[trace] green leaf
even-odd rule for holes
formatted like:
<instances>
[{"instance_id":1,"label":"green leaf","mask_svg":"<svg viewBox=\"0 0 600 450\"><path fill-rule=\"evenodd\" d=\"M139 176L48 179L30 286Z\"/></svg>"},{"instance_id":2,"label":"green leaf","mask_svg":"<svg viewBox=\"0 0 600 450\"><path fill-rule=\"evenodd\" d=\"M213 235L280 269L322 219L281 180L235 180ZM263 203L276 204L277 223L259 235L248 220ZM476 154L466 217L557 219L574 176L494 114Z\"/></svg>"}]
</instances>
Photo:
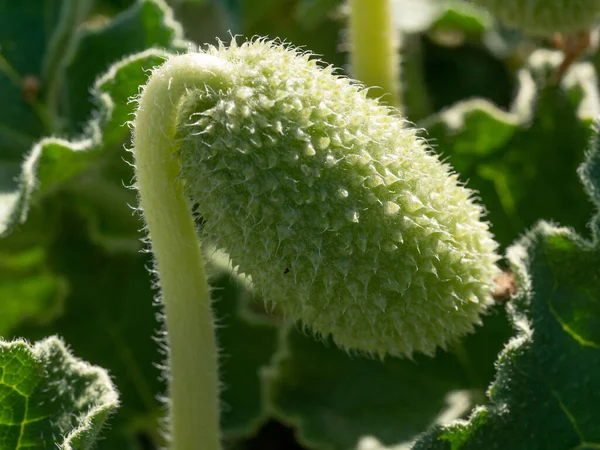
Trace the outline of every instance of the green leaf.
<instances>
[{"instance_id":1,"label":"green leaf","mask_svg":"<svg viewBox=\"0 0 600 450\"><path fill-rule=\"evenodd\" d=\"M592 118L598 113L596 77L589 64L576 65L560 86L546 83L556 65L557 54L540 51L533 55L529 70L521 70L519 92L510 112L505 112L485 100L469 100L460 103L421 123L428 131L427 136L443 155L448 155L450 162L470 188L476 189L489 212L488 217L497 240L504 246L509 244L527 227L531 226L540 218L558 221L581 231L585 229L590 213L590 205L581 190L575 171L590 140Z\"/></svg>"},{"instance_id":2,"label":"green leaf","mask_svg":"<svg viewBox=\"0 0 600 450\"><path fill-rule=\"evenodd\" d=\"M128 100L138 94L139 86L146 82L149 70L163 62L167 54L164 50L150 49L120 62L94 84L93 90L98 108L97 114L86 124L86 135L76 142L55 138L45 138L37 143L20 167L16 161L0 161L0 174L4 175L0 184L0 236L7 236L16 225L24 221L30 204L38 202L44 196L62 189L70 190L78 204L91 204L89 225L91 233L111 250L138 249L136 231L139 227L137 221L132 219L127 204L135 204L135 195L121 190L123 181L129 182L133 175L132 170L122 163L122 144L130 132L124 125L130 120L134 107ZM160 0L140 0L137 4L116 17L112 24L100 31L84 33L67 70L67 84L83 120L92 106L87 93L99 70L105 70L111 63L127 54L128 47L110 44L108 50L101 46L106 42L128 42L131 49L165 45L171 50L181 50L180 29L172 20L170 12ZM105 200L116 195L122 199L107 206ZM97 56L91 63L87 60L92 50ZM72 124L79 123L76 118L72 118Z\"/></svg>"},{"instance_id":3,"label":"green leaf","mask_svg":"<svg viewBox=\"0 0 600 450\"><path fill-rule=\"evenodd\" d=\"M486 31L490 24L489 16L476 7L460 0L422 0L418 2L411 0L394 0L394 21L397 28L405 33L418 33L444 30L475 35L482 34Z\"/></svg>"},{"instance_id":4,"label":"green leaf","mask_svg":"<svg viewBox=\"0 0 600 450\"><path fill-rule=\"evenodd\" d=\"M449 29L459 31L468 35L483 35L489 27L491 23L489 16L476 7L468 3L459 1L454 1L447 5L441 12L431 27L431 31L445 30Z\"/></svg>"},{"instance_id":5,"label":"green leaf","mask_svg":"<svg viewBox=\"0 0 600 450\"><path fill-rule=\"evenodd\" d=\"M182 39L182 31L180 25L173 20L171 11L162 0L140 0L118 16L106 26L98 30L86 29L80 33L75 53L68 63L66 69L65 82L68 87L63 94L71 131L80 131L90 117L94 105L90 93L99 74L106 72L112 65L127 56L150 48L165 49L176 52L187 50L187 45ZM142 85L148 75L141 72L139 77ZM129 97L135 95L137 91L128 90ZM118 99L128 100L128 97L114 97ZM125 124L130 118L118 124Z\"/></svg>"},{"instance_id":6,"label":"green leaf","mask_svg":"<svg viewBox=\"0 0 600 450\"><path fill-rule=\"evenodd\" d=\"M118 395L106 371L75 358L68 352L63 342L54 336L32 346L21 340L10 342L0 341L0 402L2 406L0 413L0 448L8 450L25 448L52 449L58 446L65 450L84 450L92 447L105 421L118 407Z\"/></svg>"},{"instance_id":7,"label":"green leaf","mask_svg":"<svg viewBox=\"0 0 600 450\"><path fill-rule=\"evenodd\" d=\"M597 118L594 127L594 136L591 143L590 148L586 156L585 164L583 164L579 167L578 174L589 197L596 209L600 212L600 123ZM592 219L590 226L594 242L600 242L600 213Z\"/></svg>"},{"instance_id":8,"label":"green leaf","mask_svg":"<svg viewBox=\"0 0 600 450\"><path fill-rule=\"evenodd\" d=\"M17 2L2 0L0 6L0 97L6 106L0 110L0 237L22 216L22 211L26 209L27 197L18 193L18 180L25 181L20 169L22 159L41 134L55 132L57 87L65 56L71 49L74 31L88 11L89 1L66 0L62 2L55 0L43 2L32 0Z\"/></svg>"},{"instance_id":9,"label":"green leaf","mask_svg":"<svg viewBox=\"0 0 600 450\"><path fill-rule=\"evenodd\" d=\"M498 448L537 450L548 449L591 449L600 447L600 292L600 244L597 225L600 214L593 220L593 241L584 240L572 230L540 222L507 252L519 280L520 293L507 307L517 334L507 345L498 358L496 379L487 392L492 404L474 410L469 420L434 429L419 440L413 450L439 449L458 450ZM579 171L586 189L598 210L600 206L600 141L596 136L586 162Z\"/></svg>"},{"instance_id":10,"label":"green leaf","mask_svg":"<svg viewBox=\"0 0 600 450\"><path fill-rule=\"evenodd\" d=\"M469 421L442 428L425 437L415 446L415 450L430 449L469 449L502 448L535 450L559 448L596 449L600 443L600 411L597 406L600 401L600 297L600 255L597 245L593 246L577 237L572 231L541 223L518 244L509 250L510 261L517 267L521 286L521 294L509 307L518 335L510 341L497 362L498 374L489 391L492 406L475 410Z\"/></svg>"},{"instance_id":11,"label":"green leaf","mask_svg":"<svg viewBox=\"0 0 600 450\"><path fill-rule=\"evenodd\" d=\"M328 340L323 343L292 329L286 333L284 347L276 356L274 363L265 375L268 388L268 400L276 418L296 426L298 437L308 448L345 450L356 447L362 440L375 438L385 444L396 444L412 440L422 430L435 423L446 423L465 414L484 398L484 390L493 375L493 363L495 356L509 335L509 327L501 311L493 311L476 334L468 337L451 352L439 352L434 359L420 355L413 360L389 359L382 361L349 356Z\"/></svg>"},{"instance_id":12,"label":"green leaf","mask_svg":"<svg viewBox=\"0 0 600 450\"><path fill-rule=\"evenodd\" d=\"M129 100L137 95L140 87L147 82L150 70L162 64L169 54L163 50L149 49L124 59L112 65L109 71L96 81L93 91L95 97L100 104L100 111L104 113L104 122L102 126L102 141L108 146L119 145L129 135L129 131L125 125L132 119L136 105Z\"/></svg>"},{"instance_id":13,"label":"green leaf","mask_svg":"<svg viewBox=\"0 0 600 450\"><path fill-rule=\"evenodd\" d=\"M29 321L11 330L11 335L23 337L33 341L55 334L62 336L72 347L75 353L108 369L113 377L121 395L122 405L114 418L106 440L99 442L99 449L135 449L134 433L148 431L151 437L157 435L157 421L161 414L161 406L156 396L165 391L164 380L159 379L160 372L154 365L162 360L153 337L160 325L156 318L158 310L153 302L154 294L147 268L152 264L148 255L133 253L106 254L98 247L90 242L87 231L82 225L81 212L63 206L58 234L50 245L48 260L53 270L67 278L69 285L68 294L64 300L62 314L45 323ZM116 438L129 443L118 446L115 442Z\"/></svg>"},{"instance_id":14,"label":"green leaf","mask_svg":"<svg viewBox=\"0 0 600 450\"><path fill-rule=\"evenodd\" d=\"M148 255L127 252L108 254L91 242L86 229L81 227L80 212L68 209L63 212L58 235L53 238L49 259L52 269L68 281L69 289L59 314L46 321L29 320L11 328L10 336L21 336L31 340L36 340L52 334L60 334L70 343L77 354L110 370L121 395L122 406L111 422L111 429L106 432L106 439L98 443L98 449L139 449L136 434L142 434L157 445L161 444L158 421L165 412L157 398L167 390L156 364L164 361L154 337L161 326L157 319L157 303L152 301L156 293L151 287L151 277L148 270L152 263ZM222 356L220 368L223 386L222 399L223 403L222 428L225 437L231 439L249 436L266 418L263 389L259 374L262 367L268 365L278 343L276 329L273 325L251 318L245 307L250 298L246 287L230 275L230 270L211 261L209 268L214 275L215 316L219 325L218 336Z\"/></svg>"},{"instance_id":15,"label":"green leaf","mask_svg":"<svg viewBox=\"0 0 600 450\"><path fill-rule=\"evenodd\" d=\"M15 226L25 220L30 202L37 202L44 195L61 188L68 182L94 168L92 172L82 177L87 187L95 181L101 184L107 181L102 171L112 167L116 163L123 167L116 173L122 176L125 170L128 175L111 182L120 187L122 179L131 179L131 169L127 168L118 154L121 150L111 145L122 141L129 131L120 123L132 110L132 105L128 105L126 100L137 92L139 85L144 83L147 76L144 71L152 68L164 60L165 53L157 50L150 50L126 60L114 67L109 74L98 81L97 86L104 116L96 121L91 122L90 128L96 132L90 137L77 142L72 142L55 138L45 138L38 143L21 167L19 190L0 197L3 203L0 207L0 236L9 234ZM98 187L79 190L76 182L72 188L80 195L90 191L101 197ZM131 202L133 205L135 197L131 194ZM126 202L122 202L122 207L126 208ZM125 210L126 215L132 215Z\"/></svg>"},{"instance_id":16,"label":"green leaf","mask_svg":"<svg viewBox=\"0 0 600 450\"><path fill-rule=\"evenodd\" d=\"M40 195L50 190L57 185L89 167L97 158L98 151L92 147L92 141L88 140L72 143L58 138L47 138L40 141L34 148L21 167L18 190L6 194L0 198L3 202L0 208L0 237L8 235L17 224L25 221L33 194Z\"/></svg>"}]
</instances>

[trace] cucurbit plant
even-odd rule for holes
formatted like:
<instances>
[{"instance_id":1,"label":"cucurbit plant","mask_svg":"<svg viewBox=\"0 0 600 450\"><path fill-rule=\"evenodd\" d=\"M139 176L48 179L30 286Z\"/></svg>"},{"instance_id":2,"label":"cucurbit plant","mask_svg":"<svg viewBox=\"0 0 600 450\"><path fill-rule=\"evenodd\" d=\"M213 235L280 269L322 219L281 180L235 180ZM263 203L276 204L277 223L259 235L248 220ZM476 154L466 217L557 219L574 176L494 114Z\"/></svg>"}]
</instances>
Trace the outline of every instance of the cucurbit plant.
<instances>
[{"instance_id":1,"label":"cucurbit plant","mask_svg":"<svg viewBox=\"0 0 600 450\"><path fill-rule=\"evenodd\" d=\"M135 122L134 151L140 200L156 262L165 310L169 345L171 449L219 448L217 353L207 280L190 204L196 205L204 220L202 235L227 251L240 271L248 274L266 301L276 303L291 320L300 320L320 335L329 335L343 348L382 355L410 356L415 352L432 354L437 346L444 347L472 329L491 300L490 293L497 271L496 245L471 190L467 190L396 112L367 97L365 88L334 73L332 67L322 68L308 55L262 39L240 45L212 47L206 51L172 57L154 71L141 95Z\"/></svg>"}]
</instances>

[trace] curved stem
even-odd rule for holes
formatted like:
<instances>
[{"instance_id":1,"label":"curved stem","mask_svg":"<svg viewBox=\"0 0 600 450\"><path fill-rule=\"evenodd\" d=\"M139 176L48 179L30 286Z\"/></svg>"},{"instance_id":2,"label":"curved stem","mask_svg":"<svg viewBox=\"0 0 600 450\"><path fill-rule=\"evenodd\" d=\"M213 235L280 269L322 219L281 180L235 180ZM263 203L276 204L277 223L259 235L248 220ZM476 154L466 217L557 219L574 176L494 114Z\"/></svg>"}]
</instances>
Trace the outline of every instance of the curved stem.
<instances>
[{"instance_id":1,"label":"curved stem","mask_svg":"<svg viewBox=\"0 0 600 450\"><path fill-rule=\"evenodd\" d=\"M374 96L379 97L384 94L382 100L392 106L400 107L400 100L399 53L398 49L399 45L398 34L394 27L391 0L350 0L350 26L351 66L353 77L359 80L368 86L377 86L383 89L370 91Z\"/></svg>"},{"instance_id":2,"label":"curved stem","mask_svg":"<svg viewBox=\"0 0 600 450\"><path fill-rule=\"evenodd\" d=\"M209 86L217 90L227 77L226 63L214 56L192 53L171 58L153 73L140 99L135 124L134 151L140 202L147 224L157 267L166 316L167 337L169 346L170 383L169 387L171 450L187 450L196 448L215 450L220 449L217 354L209 290L199 243L189 205L183 194L183 182L179 177L179 162L174 158L178 105L188 88Z\"/></svg>"}]
</instances>

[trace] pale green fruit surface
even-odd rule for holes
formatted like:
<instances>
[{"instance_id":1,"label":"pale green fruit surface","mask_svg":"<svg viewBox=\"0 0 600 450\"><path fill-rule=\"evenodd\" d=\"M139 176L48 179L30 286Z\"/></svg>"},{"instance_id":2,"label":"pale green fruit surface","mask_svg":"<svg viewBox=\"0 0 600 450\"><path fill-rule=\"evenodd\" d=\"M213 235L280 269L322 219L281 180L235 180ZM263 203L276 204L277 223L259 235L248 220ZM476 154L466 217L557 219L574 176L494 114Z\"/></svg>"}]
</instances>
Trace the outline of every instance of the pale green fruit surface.
<instances>
[{"instance_id":1,"label":"pale green fruit surface","mask_svg":"<svg viewBox=\"0 0 600 450\"><path fill-rule=\"evenodd\" d=\"M216 92L209 88L188 97L182 109L179 129L181 166L188 192L204 218L203 234L229 253L236 267L252 276L253 283L267 301L276 302L288 318L301 321L319 334L330 335L340 347L371 353L408 356L415 352L431 353L473 329L488 302L497 268L496 244L482 219L482 208L473 201L473 196L403 120L365 95L366 91L349 80L333 74L333 68L322 69L307 56L267 41L255 42L207 51L229 62L227 88Z\"/></svg>"},{"instance_id":2,"label":"pale green fruit surface","mask_svg":"<svg viewBox=\"0 0 600 450\"><path fill-rule=\"evenodd\" d=\"M589 30L600 17L600 0L472 0L472 2L486 8L495 16L508 25L521 28L532 34L543 35L550 35L556 32L568 33Z\"/></svg>"}]
</instances>

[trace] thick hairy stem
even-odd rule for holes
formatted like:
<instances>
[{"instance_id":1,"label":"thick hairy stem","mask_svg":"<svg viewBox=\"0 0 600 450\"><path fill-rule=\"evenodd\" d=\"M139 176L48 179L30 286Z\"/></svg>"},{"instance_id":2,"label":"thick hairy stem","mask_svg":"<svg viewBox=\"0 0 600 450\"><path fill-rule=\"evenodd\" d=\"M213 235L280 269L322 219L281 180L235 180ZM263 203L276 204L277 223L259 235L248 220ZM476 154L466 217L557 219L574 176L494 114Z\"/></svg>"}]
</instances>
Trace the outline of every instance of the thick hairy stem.
<instances>
[{"instance_id":1,"label":"thick hairy stem","mask_svg":"<svg viewBox=\"0 0 600 450\"><path fill-rule=\"evenodd\" d=\"M171 58L153 73L141 97L135 123L134 151L140 200L156 260L166 316L166 324L169 347L170 387L169 385L171 450L187 450L192 449L215 450L220 449L217 354L209 290L194 222L188 203L183 194L183 181L179 179L179 163L174 157L178 106L183 95L190 89L207 85L216 90L224 84L226 64L215 57L202 54L188 54Z\"/></svg>"},{"instance_id":2,"label":"thick hairy stem","mask_svg":"<svg viewBox=\"0 0 600 450\"><path fill-rule=\"evenodd\" d=\"M350 23L351 67L353 77L369 86L378 86L384 90L372 90L373 95L378 97L385 93L382 99L391 106L399 107L401 103L400 99L399 54L398 50L399 42L398 36L393 24L391 0L350 0Z\"/></svg>"}]
</instances>

